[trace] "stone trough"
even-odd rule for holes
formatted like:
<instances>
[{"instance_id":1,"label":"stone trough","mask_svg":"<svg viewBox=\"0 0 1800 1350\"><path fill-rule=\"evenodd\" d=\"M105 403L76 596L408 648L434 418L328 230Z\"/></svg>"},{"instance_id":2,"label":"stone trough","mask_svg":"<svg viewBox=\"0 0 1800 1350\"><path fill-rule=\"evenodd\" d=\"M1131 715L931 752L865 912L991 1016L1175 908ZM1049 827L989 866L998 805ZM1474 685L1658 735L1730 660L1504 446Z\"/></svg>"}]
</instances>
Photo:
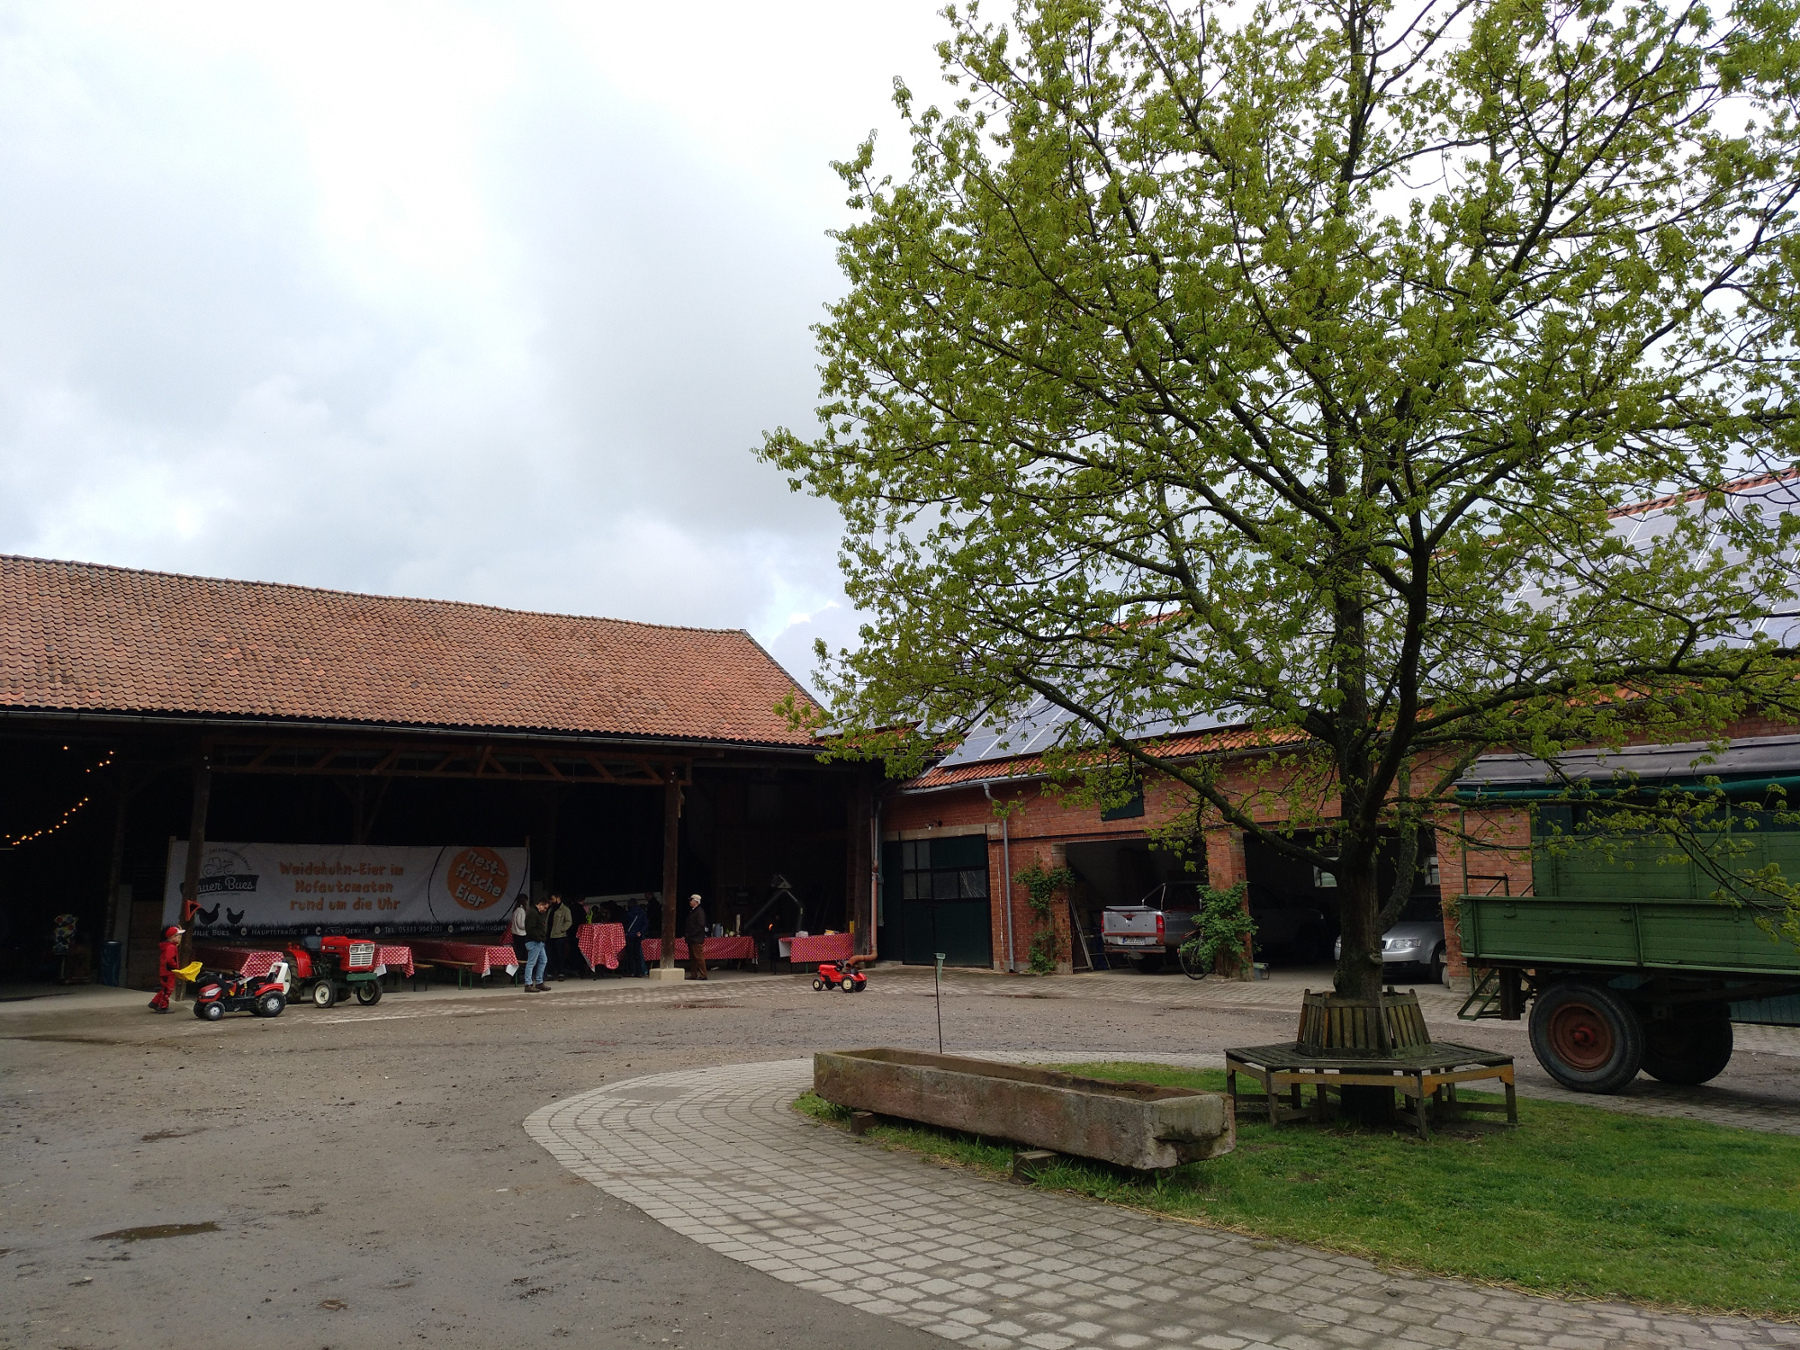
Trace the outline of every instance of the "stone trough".
<instances>
[{"instance_id":1,"label":"stone trough","mask_svg":"<svg viewBox=\"0 0 1800 1350\"><path fill-rule=\"evenodd\" d=\"M1234 1111L1225 1096L1188 1089L1094 1079L1052 1070L892 1048L816 1053L814 1092L824 1100L850 1108L1144 1170L1165 1169L1227 1153L1235 1146Z\"/></svg>"}]
</instances>

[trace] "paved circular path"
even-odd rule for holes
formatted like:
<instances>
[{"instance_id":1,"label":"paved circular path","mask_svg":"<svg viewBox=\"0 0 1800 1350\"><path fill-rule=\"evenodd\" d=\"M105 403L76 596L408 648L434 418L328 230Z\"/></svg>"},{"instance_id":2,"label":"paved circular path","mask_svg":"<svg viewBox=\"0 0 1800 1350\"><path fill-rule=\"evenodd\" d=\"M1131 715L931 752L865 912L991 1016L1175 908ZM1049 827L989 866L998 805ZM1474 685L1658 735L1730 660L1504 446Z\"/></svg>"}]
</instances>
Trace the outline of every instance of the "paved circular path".
<instances>
[{"instance_id":1,"label":"paved circular path","mask_svg":"<svg viewBox=\"0 0 1800 1350\"><path fill-rule=\"evenodd\" d=\"M1561 1302L1432 1278L1391 1275L1362 1260L1153 1217L1075 1197L1013 1186L867 1146L796 1115L788 1105L811 1081L810 1060L799 1059L660 1074L608 1085L542 1108L526 1120L526 1131L572 1172L716 1252L817 1294L985 1350L1193 1346L1213 1350L1529 1346L1593 1350L1742 1346L1800 1346L1800 1326L1647 1312L1623 1305Z\"/></svg>"}]
</instances>

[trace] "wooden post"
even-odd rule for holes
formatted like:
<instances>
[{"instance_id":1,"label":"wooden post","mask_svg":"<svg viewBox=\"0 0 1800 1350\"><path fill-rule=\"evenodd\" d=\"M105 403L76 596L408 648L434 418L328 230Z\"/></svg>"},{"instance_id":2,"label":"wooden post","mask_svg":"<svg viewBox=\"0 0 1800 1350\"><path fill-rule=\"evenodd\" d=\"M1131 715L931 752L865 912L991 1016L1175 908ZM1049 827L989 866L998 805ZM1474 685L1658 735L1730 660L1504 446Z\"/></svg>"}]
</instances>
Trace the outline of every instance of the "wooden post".
<instances>
[{"instance_id":1,"label":"wooden post","mask_svg":"<svg viewBox=\"0 0 1800 1350\"><path fill-rule=\"evenodd\" d=\"M193 767L190 823L182 895L181 923L184 930L188 930L198 909L198 886L205 843L210 790L210 770L209 747L202 741ZM180 940L180 959L183 964L191 963L193 957L191 932L184 931Z\"/></svg>"},{"instance_id":2,"label":"wooden post","mask_svg":"<svg viewBox=\"0 0 1800 1350\"><path fill-rule=\"evenodd\" d=\"M664 836L662 878L662 934L658 967L664 974L661 978L669 978L675 974L674 947L678 932L678 907L677 900L681 798L678 768L672 763L667 766L664 787Z\"/></svg>"},{"instance_id":3,"label":"wooden post","mask_svg":"<svg viewBox=\"0 0 1800 1350\"><path fill-rule=\"evenodd\" d=\"M120 941L123 945L129 941L130 915L126 914L121 924L119 900L119 891L122 884L123 862L130 788L128 769L121 764L117 779L117 795L101 941ZM124 957L122 946L121 971Z\"/></svg>"},{"instance_id":4,"label":"wooden post","mask_svg":"<svg viewBox=\"0 0 1800 1350\"><path fill-rule=\"evenodd\" d=\"M872 825L873 790L868 774L860 769L853 780L846 806L847 917L855 926L854 951L861 955L874 955L876 950Z\"/></svg>"}]
</instances>

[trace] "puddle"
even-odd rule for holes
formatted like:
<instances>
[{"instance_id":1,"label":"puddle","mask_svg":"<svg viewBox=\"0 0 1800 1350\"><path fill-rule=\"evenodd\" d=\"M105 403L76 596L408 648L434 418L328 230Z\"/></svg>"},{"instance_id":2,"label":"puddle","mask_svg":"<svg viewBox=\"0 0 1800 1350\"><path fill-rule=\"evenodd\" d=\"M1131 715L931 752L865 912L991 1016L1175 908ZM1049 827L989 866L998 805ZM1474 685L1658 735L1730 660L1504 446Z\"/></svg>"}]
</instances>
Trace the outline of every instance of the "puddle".
<instances>
[{"instance_id":1,"label":"puddle","mask_svg":"<svg viewBox=\"0 0 1800 1350\"><path fill-rule=\"evenodd\" d=\"M118 1230L98 1235L91 1239L97 1241L112 1240L130 1242L180 1237L219 1231L218 1222L208 1221L203 1223L149 1225Z\"/></svg>"}]
</instances>

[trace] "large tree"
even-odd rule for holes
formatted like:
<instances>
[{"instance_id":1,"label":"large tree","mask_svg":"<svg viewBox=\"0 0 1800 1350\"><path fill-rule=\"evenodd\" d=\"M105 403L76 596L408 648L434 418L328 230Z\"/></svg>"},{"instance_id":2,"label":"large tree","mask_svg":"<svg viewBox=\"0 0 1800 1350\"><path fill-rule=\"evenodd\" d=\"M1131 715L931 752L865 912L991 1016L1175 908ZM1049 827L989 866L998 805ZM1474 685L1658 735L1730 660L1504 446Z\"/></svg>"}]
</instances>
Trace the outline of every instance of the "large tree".
<instances>
[{"instance_id":1,"label":"large tree","mask_svg":"<svg viewBox=\"0 0 1800 1350\"><path fill-rule=\"evenodd\" d=\"M897 84L912 151L903 175L878 176L872 141L841 167L858 219L837 235L849 289L818 329L824 390L820 435L769 434L761 454L844 513L847 590L868 617L858 646L825 662L835 715L851 742L907 757L881 730L905 724L948 736L1043 698L1069 713L1063 763L1119 762L1186 783L1198 808L1336 873L1344 906L1339 992L1366 997L1380 981L1380 842L1429 819L1473 754L1503 744L1543 753L1640 736L1713 736L1750 703L1785 698L1780 663L1757 621L1788 593L1785 561L1797 522L1716 489L1734 475L1795 464L1800 51L1796 0L1732 6L1509 0L1166 5L1150 0L1023 0L1004 26L954 6L939 54L960 101L923 109ZM1172 758L1147 731L1211 718L1250 726L1272 745L1267 802L1223 790L1218 760ZM1661 528L1627 545L1615 509L1668 493Z\"/></svg>"}]
</instances>

